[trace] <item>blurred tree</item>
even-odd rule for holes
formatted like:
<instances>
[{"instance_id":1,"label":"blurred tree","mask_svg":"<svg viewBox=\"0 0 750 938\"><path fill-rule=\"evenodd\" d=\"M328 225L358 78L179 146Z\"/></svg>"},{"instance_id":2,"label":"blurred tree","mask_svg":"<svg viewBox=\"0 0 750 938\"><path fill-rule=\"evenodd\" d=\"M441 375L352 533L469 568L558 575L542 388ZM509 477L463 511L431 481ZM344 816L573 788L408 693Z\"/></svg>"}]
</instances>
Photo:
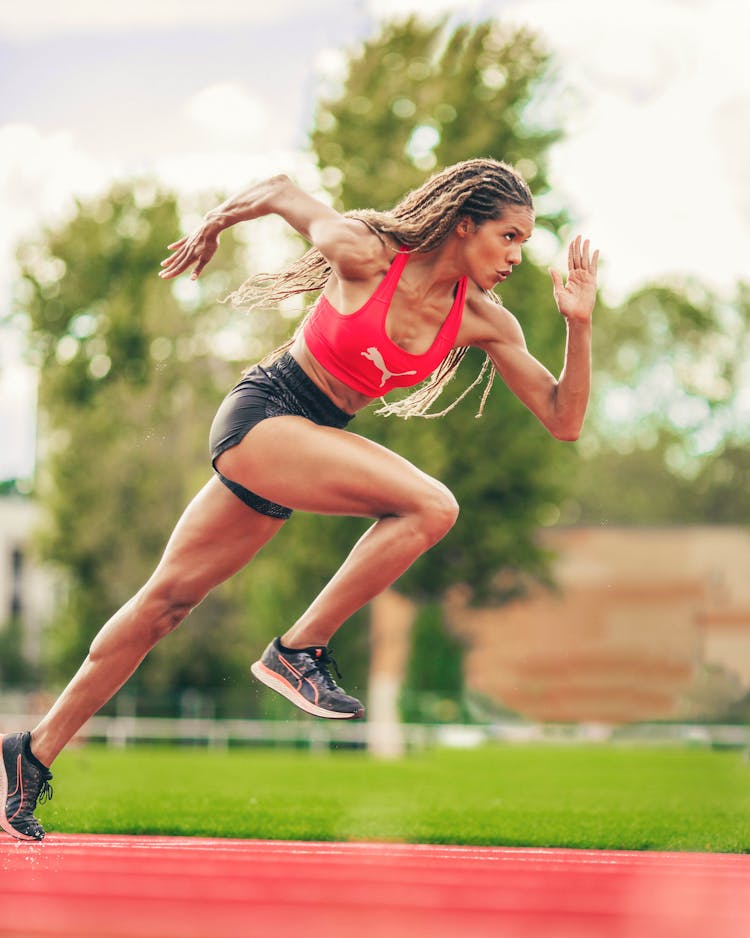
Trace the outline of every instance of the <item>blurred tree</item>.
<instances>
[{"instance_id":1,"label":"blurred tree","mask_svg":"<svg viewBox=\"0 0 750 938\"><path fill-rule=\"evenodd\" d=\"M0 623L0 689L18 688L27 689L33 686L37 677L36 670L26 657L23 650L23 642L24 634L23 623L20 616L13 615L4 623Z\"/></svg>"},{"instance_id":2,"label":"blurred tree","mask_svg":"<svg viewBox=\"0 0 750 938\"><path fill-rule=\"evenodd\" d=\"M325 182L342 207L388 209L408 191L421 184L431 170L475 156L496 156L516 165L537 194L548 193L547 150L562 134L553 118L541 116L549 83L549 58L534 34L524 29L510 29L495 21L449 30L445 22L427 24L415 18L388 24L349 58L346 81L321 98L311 139ZM565 216L561 213L539 221L556 229Z\"/></svg>"},{"instance_id":3,"label":"blurred tree","mask_svg":"<svg viewBox=\"0 0 750 938\"><path fill-rule=\"evenodd\" d=\"M438 603L430 602L422 605L415 619L412 636L412 649L401 699L401 714L405 722L456 722L468 720L468 714L462 702L463 690L462 645L446 628L442 611Z\"/></svg>"},{"instance_id":4,"label":"blurred tree","mask_svg":"<svg viewBox=\"0 0 750 938\"><path fill-rule=\"evenodd\" d=\"M619 309L597 311L594 399L580 447L584 453L569 500L563 511L563 520L599 523L747 523L750 519L747 448L750 341L750 287L739 283L733 296L722 297L693 281L645 286L626 299Z\"/></svg>"},{"instance_id":5,"label":"blurred tree","mask_svg":"<svg viewBox=\"0 0 750 938\"><path fill-rule=\"evenodd\" d=\"M100 198L78 205L75 217L19 250L22 273L20 304L28 320L30 342L40 373L40 422L42 454L38 493L45 503L51 523L43 538L44 558L65 568L69 582L68 600L60 609L51 634L53 674L67 679L80 662L98 628L148 578L183 507L210 475L206 435L218 402L240 373L225 357L245 358L258 331L269 332L269 321L261 315L243 318L215 301L236 281L237 243L228 232L220 257L199 284L167 283L156 277L166 246L180 229L175 198L142 181L116 187ZM209 597L176 634L153 651L130 685L174 700L176 688L193 685L219 687L233 680L246 682L247 651L241 652L245 627L235 587L229 586Z\"/></svg>"}]
</instances>

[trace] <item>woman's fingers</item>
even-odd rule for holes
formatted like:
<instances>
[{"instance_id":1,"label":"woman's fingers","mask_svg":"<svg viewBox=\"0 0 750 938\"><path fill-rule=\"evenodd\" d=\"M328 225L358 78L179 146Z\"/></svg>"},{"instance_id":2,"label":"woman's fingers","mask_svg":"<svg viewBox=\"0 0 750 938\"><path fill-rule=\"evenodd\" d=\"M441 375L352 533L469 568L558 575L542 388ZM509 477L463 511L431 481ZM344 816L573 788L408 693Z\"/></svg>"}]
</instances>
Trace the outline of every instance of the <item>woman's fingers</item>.
<instances>
[{"instance_id":1,"label":"woman's fingers","mask_svg":"<svg viewBox=\"0 0 750 938\"><path fill-rule=\"evenodd\" d=\"M581 247L581 236L579 235L571 242L569 256L570 263L569 265L571 269L579 269L583 266Z\"/></svg>"},{"instance_id":2,"label":"woman's fingers","mask_svg":"<svg viewBox=\"0 0 750 938\"><path fill-rule=\"evenodd\" d=\"M167 261L158 275L165 278L175 276L183 271L189 264L189 259L182 260L177 258L167 259Z\"/></svg>"},{"instance_id":3,"label":"woman's fingers","mask_svg":"<svg viewBox=\"0 0 750 938\"><path fill-rule=\"evenodd\" d=\"M195 245L190 243L186 237L168 247L171 250L175 250L173 254L162 261L160 265L163 269L159 274L163 277L170 277L175 276L181 273L191 265L196 259L196 252Z\"/></svg>"},{"instance_id":4,"label":"woman's fingers","mask_svg":"<svg viewBox=\"0 0 750 938\"><path fill-rule=\"evenodd\" d=\"M206 231L205 227L201 227L191 234L183 237L167 246L172 254L160 262L161 270L158 275L165 279L175 277L195 265L192 275L192 279L196 279L213 256L218 246L218 237Z\"/></svg>"},{"instance_id":5,"label":"woman's fingers","mask_svg":"<svg viewBox=\"0 0 750 938\"><path fill-rule=\"evenodd\" d=\"M168 257L161 261L160 266L164 268L174 266L182 257L182 251L178 254L173 254L172 256Z\"/></svg>"},{"instance_id":6,"label":"woman's fingers","mask_svg":"<svg viewBox=\"0 0 750 938\"><path fill-rule=\"evenodd\" d=\"M579 235L569 244L568 262L570 270L582 270L589 271L595 274L597 270L599 251L597 250L591 255L591 247L589 239L584 239Z\"/></svg>"}]
</instances>

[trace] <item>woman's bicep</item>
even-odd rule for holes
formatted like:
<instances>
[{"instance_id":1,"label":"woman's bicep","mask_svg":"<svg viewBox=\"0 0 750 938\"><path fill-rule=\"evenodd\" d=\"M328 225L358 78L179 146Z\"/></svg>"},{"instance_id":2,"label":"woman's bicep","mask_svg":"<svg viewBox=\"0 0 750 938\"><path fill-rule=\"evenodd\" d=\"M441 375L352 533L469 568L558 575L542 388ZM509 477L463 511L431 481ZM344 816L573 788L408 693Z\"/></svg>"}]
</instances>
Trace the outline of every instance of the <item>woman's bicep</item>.
<instances>
[{"instance_id":1,"label":"woman's bicep","mask_svg":"<svg viewBox=\"0 0 750 938\"><path fill-rule=\"evenodd\" d=\"M529 352L522 329L516 318L503 307L494 311L490 325L481 341L476 343L488 353L497 372L514 395L546 425L550 417L557 381L550 371Z\"/></svg>"},{"instance_id":2,"label":"woman's bicep","mask_svg":"<svg viewBox=\"0 0 750 938\"><path fill-rule=\"evenodd\" d=\"M551 372L529 352L524 343L510 342L498 342L487 345L486 349L497 371L513 393L536 413L538 404L550 400L557 382ZM537 406L532 406L532 402L537 402Z\"/></svg>"},{"instance_id":3,"label":"woman's bicep","mask_svg":"<svg viewBox=\"0 0 750 938\"><path fill-rule=\"evenodd\" d=\"M385 252L382 241L363 223L355 219L348 218L290 182L276 194L271 210L280 215L328 260L337 273L345 279L358 279L369 276L374 259Z\"/></svg>"},{"instance_id":4,"label":"woman's bicep","mask_svg":"<svg viewBox=\"0 0 750 938\"><path fill-rule=\"evenodd\" d=\"M267 212L278 214L292 227L309 242L320 249L320 240L329 229L345 221L344 217L330 206L304 191L287 177L278 177L278 182L267 195Z\"/></svg>"}]
</instances>

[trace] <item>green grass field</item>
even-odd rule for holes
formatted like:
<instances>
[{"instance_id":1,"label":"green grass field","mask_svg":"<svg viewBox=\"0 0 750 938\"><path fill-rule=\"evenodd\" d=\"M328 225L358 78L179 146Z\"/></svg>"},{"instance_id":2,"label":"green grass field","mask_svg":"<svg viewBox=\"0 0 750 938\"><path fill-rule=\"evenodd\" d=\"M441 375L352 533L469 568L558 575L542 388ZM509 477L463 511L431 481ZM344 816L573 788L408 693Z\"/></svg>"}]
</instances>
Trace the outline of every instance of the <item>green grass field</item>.
<instances>
[{"instance_id":1,"label":"green grass field","mask_svg":"<svg viewBox=\"0 0 750 938\"><path fill-rule=\"evenodd\" d=\"M731 852L750 852L750 767L745 753L692 748L644 748L608 746L497 745L471 750L430 749L390 762L377 761L361 751L316 752L267 749L212 750L193 748L137 748L114 750L92 746L66 752L55 762L55 799L37 812L49 831L156 834L311 840L363 840L463 844Z\"/></svg>"}]
</instances>

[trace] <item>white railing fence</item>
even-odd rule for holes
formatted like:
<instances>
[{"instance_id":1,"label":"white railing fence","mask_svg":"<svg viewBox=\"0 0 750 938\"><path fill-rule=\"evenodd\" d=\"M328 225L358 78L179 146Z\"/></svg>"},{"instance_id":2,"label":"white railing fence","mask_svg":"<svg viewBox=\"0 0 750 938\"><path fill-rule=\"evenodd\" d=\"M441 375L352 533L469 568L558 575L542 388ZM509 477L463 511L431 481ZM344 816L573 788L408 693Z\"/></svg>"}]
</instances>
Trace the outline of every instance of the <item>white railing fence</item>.
<instances>
[{"instance_id":1,"label":"white railing fence","mask_svg":"<svg viewBox=\"0 0 750 938\"><path fill-rule=\"evenodd\" d=\"M543 724L520 722L484 724L381 724L365 721L324 721L304 718L286 721L270 720L138 717L120 714L116 716L97 716L88 721L76 739L78 743L97 742L120 748L143 742L190 744L221 748L240 745L303 747L312 749L361 748L394 755L406 749L419 749L434 746L468 748L487 743L610 743L652 745L687 745L750 749L750 725L674 724L667 723L631 724L613 727L600 724ZM39 717L21 713L0 713L0 733L14 732L35 725Z\"/></svg>"}]
</instances>

